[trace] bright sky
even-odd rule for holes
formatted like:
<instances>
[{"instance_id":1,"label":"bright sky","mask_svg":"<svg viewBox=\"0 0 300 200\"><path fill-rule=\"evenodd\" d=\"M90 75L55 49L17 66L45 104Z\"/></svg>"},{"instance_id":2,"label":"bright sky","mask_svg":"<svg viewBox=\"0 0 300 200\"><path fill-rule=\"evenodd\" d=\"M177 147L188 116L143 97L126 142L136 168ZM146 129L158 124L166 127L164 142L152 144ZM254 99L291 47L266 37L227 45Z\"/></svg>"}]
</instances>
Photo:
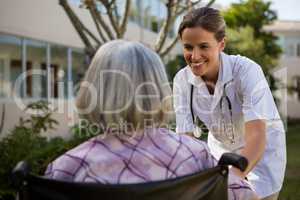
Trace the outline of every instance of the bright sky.
<instances>
[{"instance_id":1,"label":"bright sky","mask_svg":"<svg viewBox=\"0 0 300 200\"><path fill-rule=\"evenodd\" d=\"M279 19L282 20L296 20L300 21L300 0L263 0L266 1L270 1L273 3L272 4L271 8L276 11ZM240 2L240 0L215 0L215 3L220 4L225 7L229 6L232 3L236 2ZM74 3L79 4L80 0L68 0ZM205 2L209 1L207 0L203 1Z\"/></svg>"},{"instance_id":2,"label":"bright sky","mask_svg":"<svg viewBox=\"0 0 300 200\"><path fill-rule=\"evenodd\" d=\"M272 2L272 6L271 8L276 11L277 11L278 18L281 20L296 20L300 21L300 1L298 0L268 0ZM215 2L224 6L229 6L231 2L232 3L235 2L239 2L239 0L216 0Z\"/></svg>"}]
</instances>

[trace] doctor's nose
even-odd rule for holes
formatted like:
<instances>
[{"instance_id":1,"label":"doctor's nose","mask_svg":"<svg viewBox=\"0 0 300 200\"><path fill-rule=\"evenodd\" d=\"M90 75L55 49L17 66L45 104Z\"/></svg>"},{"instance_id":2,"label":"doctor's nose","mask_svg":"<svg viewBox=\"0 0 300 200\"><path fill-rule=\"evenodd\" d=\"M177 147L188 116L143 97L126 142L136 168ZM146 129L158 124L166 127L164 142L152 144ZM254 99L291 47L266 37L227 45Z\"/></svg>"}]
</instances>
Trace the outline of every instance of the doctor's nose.
<instances>
[{"instance_id":1,"label":"doctor's nose","mask_svg":"<svg viewBox=\"0 0 300 200\"><path fill-rule=\"evenodd\" d=\"M201 57L201 50L198 48L193 48L192 54L191 57L192 61L196 61L200 59Z\"/></svg>"}]
</instances>

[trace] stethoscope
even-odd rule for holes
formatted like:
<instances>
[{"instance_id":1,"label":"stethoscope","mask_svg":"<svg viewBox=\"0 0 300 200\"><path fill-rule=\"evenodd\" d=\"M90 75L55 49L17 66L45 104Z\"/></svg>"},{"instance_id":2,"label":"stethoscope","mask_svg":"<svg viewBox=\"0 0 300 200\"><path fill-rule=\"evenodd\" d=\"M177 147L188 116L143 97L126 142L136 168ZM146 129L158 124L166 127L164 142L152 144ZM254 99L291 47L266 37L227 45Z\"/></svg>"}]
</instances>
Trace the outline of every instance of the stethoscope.
<instances>
[{"instance_id":1,"label":"stethoscope","mask_svg":"<svg viewBox=\"0 0 300 200\"><path fill-rule=\"evenodd\" d=\"M229 139L231 144L234 144L235 142L234 130L233 126L232 113L232 106L229 98L226 94L226 89L227 85L233 81L233 80L230 81L225 83L223 87L223 92L222 96L220 100L220 107L222 120L223 132L226 132L226 134ZM191 83L190 100L190 108L193 121L194 124L204 132L207 132L208 130L204 123L197 117L195 118L193 108L193 97L194 87ZM228 132L225 119L225 111L224 113L225 106L222 105L226 103L227 103L230 116L230 123L229 125L230 129ZM197 126L201 123L201 127Z\"/></svg>"}]
</instances>

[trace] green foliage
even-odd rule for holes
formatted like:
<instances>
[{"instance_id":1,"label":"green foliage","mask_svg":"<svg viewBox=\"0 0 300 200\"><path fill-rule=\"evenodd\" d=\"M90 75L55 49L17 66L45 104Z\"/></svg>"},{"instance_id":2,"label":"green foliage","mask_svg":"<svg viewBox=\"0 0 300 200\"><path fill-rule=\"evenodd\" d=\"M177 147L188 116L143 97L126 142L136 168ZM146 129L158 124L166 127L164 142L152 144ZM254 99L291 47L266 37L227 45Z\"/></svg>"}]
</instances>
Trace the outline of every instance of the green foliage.
<instances>
[{"instance_id":1,"label":"green foliage","mask_svg":"<svg viewBox=\"0 0 300 200\"><path fill-rule=\"evenodd\" d=\"M159 28L158 19L157 21L156 17L151 17L151 30L154 32L158 33L159 32Z\"/></svg>"},{"instance_id":2,"label":"green foliage","mask_svg":"<svg viewBox=\"0 0 300 200\"><path fill-rule=\"evenodd\" d=\"M177 55L174 59L169 61L166 65L166 69L168 76L169 80L171 80L172 81L178 71L182 68L186 66L186 63L183 56L181 55Z\"/></svg>"},{"instance_id":3,"label":"green foliage","mask_svg":"<svg viewBox=\"0 0 300 200\"><path fill-rule=\"evenodd\" d=\"M277 15L275 11L271 10L270 5L271 7L271 2L265 2L261 0L251 0L245 1L243 0L239 3L233 3L230 8L226 11L224 16L226 23L228 27L240 27L249 26L253 27L256 36L265 32L262 29L264 25L266 25L270 24L275 20L277 19Z\"/></svg>"},{"instance_id":4,"label":"green foliage","mask_svg":"<svg viewBox=\"0 0 300 200\"><path fill-rule=\"evenodd\" d=\"M270 33L263 30L264 26L271 24L278 18L276 14L270 7L272 2L265 2L261 0L250 0L246 1L242 1L239 3L232 4L230 8L223 13L226 22L229 29L227 33L228 39L227 46L224 51L228 53L239 54L246 56L255 61L262 66L264 72L268 74L269 70L277 66L277 61L282 51L279 45L276 43L277 37Z\"/></svg>"},{"instance_id":5,"label":"green foliage","mask_svg":"<svg viewBox=\"0 0 300 200\"><path fill-rule=\"evenodd\" d=\"M49 128L53 126L53 124L58 124L55 120L51 118L50 111L47 103L41 101L36 103L31 104L25 109L31 109L39 112L39 115L31 115L30 119L26 119L20 118L19 123L11 132L8 136L0 141L0 158L1 162L0 167L0 197L5 198L11 197L12 192L11 187L10 177L10 173L13 168L18 161L22 160L26 160L36 154L37 154L37 151L44 147L47 142L46 138L40 137L39 134L42 130L45 131ZM37 163L31 163L36 167ZM34 170L37 168L33 168Z\"/></svg>"},{"instance_id":6,"label":"green foliage","mask_svg":"<svg viewBox=\"0 0 300 200\"><path fill-rule=\"evenodd\" d=\"M296 200L300 199L300 192L299 188L300 182L300 170L299 172L300 164L299 150L300 136L300 120L298 119L299 120L291 121L288 120L288 127L286 135L287 151L287 163L285 177L283 187L280 193L279 199L282 200Z\"/></svg>"},{"instance_id":7,"label":"green foliage","mask_svg":"<svg viewBox=\"0 0 300 200\"><path fill-rule=\"evenodd\" d=\"M22 160L26 160L30 165L33 173L42 175L46 169L48 164L60 155L76 146L94 135L88 133L85 129L80 130L80 136L78 128L74 127L74 137L67 141L60 138L54 138L49 140L46 138L41 136L40 133L54 128L54 125L59 123L51 117L52 113L47 103L41 101L29 105L26 109L30 109L37 112L37 115L32 115L27 119L20 118L19 124L15 127L7 137L3 138L0 142L0 199L14 199L14 192L12 188L12 184L10 178L10 174L15 165Z\"/></svg>"},{"instance_id":8,"label":"green foliage","mask_svg":"<svg viewBox=\"0 0 300 200\"><path fill-rule=\"evenodd\" d=\"M253 28L249 26L245 26L247 27L240 27L237 29L227 29L227 33L229 40L226 47L226 52L229 54L239 54L247 57L250 58L262 66L265 72L267 72L271 69L277 65L277 59L274 59L274 55L269 54L265 51L264 46L264 42L263 40L259 38L255 38Z\"/></svg>"},{"instance_id":9,"label":"green foliage","mask_svg":"<svg viewBox=\"0 0 300 200\"><path fill-rule=\"evenodd\" d=\"M57 125L58 123L56 120L51 118L52 111L51 110L48 103L44 101L37 101L39 102L32 103L27 106L25 110L25 111L32 110L36 112L36 114L31 114L29 119L25 120L24 121L22 117L20 120L20 126L25 127L25 128L28 127L33 130L32 131L32 132L38 134L42 131L46 131L48 129L53 129L54 125Z\"/></svg>"}]
</instances>

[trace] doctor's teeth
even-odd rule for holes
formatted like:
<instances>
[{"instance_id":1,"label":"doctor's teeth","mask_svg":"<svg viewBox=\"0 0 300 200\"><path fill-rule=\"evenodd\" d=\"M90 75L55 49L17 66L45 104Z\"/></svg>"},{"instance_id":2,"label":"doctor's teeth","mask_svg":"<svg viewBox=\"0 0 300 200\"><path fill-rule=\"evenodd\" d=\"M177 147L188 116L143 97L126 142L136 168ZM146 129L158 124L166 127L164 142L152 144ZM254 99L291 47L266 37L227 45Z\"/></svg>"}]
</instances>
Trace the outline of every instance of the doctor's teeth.
<instances>
[{"instance_id":1,"label":"doctor's teeth","mask_svg":"<svg viewBox=\"0 0 300 200\"><path fill-rule=\"evenodd\" d=\"M195 65L201 65L205 63L206 62L203 62L199 63L192 63Z\"/></svg>"}]
</instances>

